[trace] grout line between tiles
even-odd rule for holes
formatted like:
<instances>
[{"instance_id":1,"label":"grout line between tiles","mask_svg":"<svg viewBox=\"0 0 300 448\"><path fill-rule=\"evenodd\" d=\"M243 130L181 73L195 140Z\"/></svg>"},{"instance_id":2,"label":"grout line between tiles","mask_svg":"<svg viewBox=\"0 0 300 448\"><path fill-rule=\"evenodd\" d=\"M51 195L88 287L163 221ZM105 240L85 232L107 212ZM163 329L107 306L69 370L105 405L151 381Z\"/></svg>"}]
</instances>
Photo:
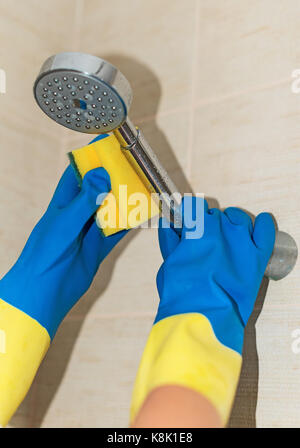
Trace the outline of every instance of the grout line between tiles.
<instances>
[{"instance_id":1,"label":"grout line between tiles","mask_svg":"<svg viewBox=\"0 0 300 448\"><path fill-rule=\"evenodd\" d=\"M144 311L146 312L141 312L107 313L97 313L93 314L92 312L87 315L83 314L78 314L73 316L71 315L66 317L65 321L69 322L76 321L80 321L85 319L94 320L100 320L123 319L130 319L143 318L154 317L155 311ZM271 305L269 304L265 306L265 311L279 310L283 311L292 309L296 310L300 309L300 305L294 304L279 304L277 305L273 304Z\"/></svg>"},{"instance_id":2,"label":"grout line between tiles","mask_svg":"<svg viewBox=\"0 0 300 448\"><path fill-rule=\"evenodd\" d=\"M140 118L133 116L131 117L132 121L133 121L138 124L141 123L145 123L153 121L157 118L159 117L163 117L176 114L176 113L180 113L188 111L188 107L175 107L177 108L169 109L165 110L152 115L144 116Z\"/></svg>"},{"instance_id":3,"label":"grout line between tiles","mask_svg":"<svg viewBox=\"0 0 300 448\"><path fill-rule=\"evenodd\" d=\"M74 16L74 21L72 33L73 34L72 47L72 51L80 51L80 44L81 38L80 40L82 24L82 19L84 12L84 6L85 0L76 0L76 4Z\"/></svg>"},{"instance_id":4,"label":"grout line between tiles","mask_svg":"<svg viewBox=\"0 0 300 448\"><path fill-rule=\"evenodd\" d=\"M201 101L195 103L195 109L205 106L213 104L217 104L241 96L246 95L250 93L258 93L266 90L270 90L277 87L282 85L291 83L291 78L285 78L263 85L258 85L248 89L232 92L222 96L215 97L211 97Z\"/></svg>"},{"instance_id":5,"label":"grout line between tiles","mask_svg":"<svg viewBox=\"0 0 300 448\"><path fill-rule=\"evenodd\" d=\"M206 99L195 102L193 107L194 112L199 108L207 106L214 104L218 104L250 93L258 93L266 90L270 90L279 86L287 84L290 84L290 78L285 78L280 80L272 82L271 84L261 85L248 89L229 93L225 95L218 97L210 97ZM158 113L154 115L144 116L140 118L133 118L134 122L141 124L149 122L154 120L160 117L164 117L172 115L189 111L189 107L188 106L184 107L180 107L166 110Z\"/></svg>"},{"instance_id":6,"label":"grout line between tiles","mask_svg":"<svg viewBox=\"0 0 300 448\"><path fill-rule=\"evenodd\" d=\"M195 118L195 111L196 105L195 100L196 96L197 76L198 69L199 33L200 19L199 21L200 11L200 0L196 0L195 7L194 37L193 46L192 57L191 80L190 94L189 109L189 130L188 134L187 155L187 165L186 169L187 177L190 178L192 173L192 167L193 145L194 140Z\"/></svg>"},{"instance_id":7,"label":"grout line between tiles","mask_svg":"<svg viewBox=\"0 0 300 448\"><path fill-rule=\"evenodd\" d=\"M123 319L127 319L144 318L153 317L155 313L154 311L147 311L145 312L138 312L110 313L97 314L92 313L92 312L87 315L83 314L79 314L72 316L73 315L66 316L65 321L78 321L82 320L86 318L92 320L107 320L119 318Z\"/></svg>"}]
</instances>

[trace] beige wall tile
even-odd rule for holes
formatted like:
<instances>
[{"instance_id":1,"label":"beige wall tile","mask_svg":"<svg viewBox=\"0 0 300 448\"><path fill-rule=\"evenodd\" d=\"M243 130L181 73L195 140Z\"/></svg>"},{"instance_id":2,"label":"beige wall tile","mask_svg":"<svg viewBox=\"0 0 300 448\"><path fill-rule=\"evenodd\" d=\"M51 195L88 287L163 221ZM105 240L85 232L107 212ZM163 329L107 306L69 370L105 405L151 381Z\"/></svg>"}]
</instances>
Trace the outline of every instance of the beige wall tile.
<instances>
[{"instance_id":1,"label":"beige wall tile","mask_svg":"<svg viewBox=\"0 0 300 448\"><path fill-rule=\"evenodd\" d=\"M195 191L203 191L207 196L218 200L220 207L239 206L255 214L264 211L271 211L276 218L280 228L292 234L299 245L300 240L299 225L300 214L299 209L300 191L298 182L300 169L298 125L299 113L299 97L291 93L288 83L275 88L244 95L216 104L197 109L193 151L192 184ZM290 348L292 327L296 329L300 318L299 297L299 261L293 272L285 279L278 282L270 282L265 298L262 313L258 318L258 311L262 304L258 304L254 313L258 319L256 334L253 321L249 331L244 361L245 366L230 426L298 426L298 381L296 375L300 358L293 354ZM279 402L274 406L274 396Z\"/></svg>"},{"instance_id":2,"label":"beige wall tile","mask_svg":"<svg viewBox=\"0 0 300 448\"><path fill-rule=\"evenodd\" d=\"M252 315L246 329L243 356L243 365L241 378L230 422L230 427L299 427L299 376L300 360L299 353L293 353L292 346L294 339L291 334L295 329L299 329L299 306L291 305L287 302L286 306L277 306L270 302L277 301L277 296L274 292L276 286L270 284L264 306L263 301L264 293L260 293L256 309Z\"/></svg>"},{"instance_id":3,"label":"beige wall tile","mask_svg":"<svg viewBox=\"0 0 300 448\"><path fill-rule=\"evenodd\" d=\"M279 81L291 79L291 72L299 66L300 51L296 44L299 40L300 34L298 23L299 4L298 0L291 0L287 2L250 0L241 2L233 0L228 0L221 2L217 0L207 1L200 0L198 53L197 91L196 102L204 102L208 100L217 100L228 95L234 94L260 86L270 85Z\"/></svg>"},{"instance_id":4,"label":"beige wall tile","mask_svg":"<svg viewBox=\"0 0 300 448\"><path fill-rule=\"evenodd\" d=\"M130 402L132 389L137 369L144 345L153 321L149 317L143 318L128 317L120 319L88 319L83 323L79 321L67 321L63 324L58 333L37 378L38 392L36 398L35 419L35 426L50 427L128 427Z\"/></svg>"},{"instance_id":5,"label":"beige wall tile","mask_svg":"<svg viewBox=\"0 0 300 448\"><path fill-rule=\"evenodd\" d=\"M45 59L58 52L72 50L72 44L73 28L76 0L50 1L42 1L34 0L18 1L17 5L8 0L0 0L0 39L2 43L0 51L0 67L6 71L7 85L7 93L1 96L0 121L6 129L17 129L22 130L29 129L33 133L38 129L43 129L47 135L54 134L58 136L63 131L42 112L36 104L33 95L33 84ZM68 40L64 37L68 35Z\"/></svg>"},{"instance_id":6,"label":"beige wall tile","mask_svg":"<svg viewBox=\"0 0 300 448\"><path fill-rule=\"evenodd\" d=\"M300 171L299 148L299 139L297 128L299 113L299 97L291 93L287 84L276 88L260 92L242 95L237 98L197 109L193 149L192 184L195 190L204 192L209 196L215 197L219 202L221 207L232 205L239 206L250 210L254 213L267 210L273 213L278 219L279 224L299 236L299 229L296 224L299 213L297 204L299 200L300 192L297 181Z\"/></svg>"},{"instance_id":7,"label":"beige wall tile","mask_svg":"<svg viewBox=\"0 0 300 448\"><path fill-rule=\"evenodd\" d=\"M300 423L300 410L299 399L300 377L299 373L300 369L300 353L293 353L292 346L293 338L292 333L295 329L299 329L300 310L299 305L294 306L289 306L289 302L287 297L286 307L284 306L277 309L268 308L264 309L262 315L257 324L257 341L259 356L259 375L257 413L257 422L259 427L299 427Z\"/></svg>"},{"instance_id":8,"label":"beige wall tile","mask_svg":"<svg viewBox=\"0 0 300 448\"><path fill-rule=\"evenodd\" d=\"M142 316L147 315L154 318L158 303L158 294L156 288L156 276L162 261L159 249L157 234L155 229L132 230L117 247L113 251L102 264L91 288L78 304L74 308L67 319L77 319L88 314L92 319L101 316L112 315L116 317L120 317L130 315Z\"/></svg>"},{"instance_id":9,"label":"beige wall tile","mask_svg":"<svg viewBox=\"0 0 300 448\"><path fill-rule=\"evenodd\" d=\"M0 152L3 161L0 165L0 175L1 179L0 188L0 225L1 245L4 256L0 257L0 275L5 273L18 256L34 226L46 209L50 200L59 177L57 163L60 156L60 146L58 140L51 137L46 137L38 132L33 136L31 132L25 134L12 130L0 136Z\"/></svg>"},{"instance_id":10,"label":"beige wall tile","mask_svg":"<svg viewBox=\"0 0 300 448\"><path fill-rule=\"evenodd\" d=\"M98 0L86 1L81 29L80 50L106 58L121 69L132 85L134 98L131 114L133 118L155 115L157 109L161 111L186 108L190 100L190 93L191 71L194 41L194 34L195 0L184 2L177 0L151 0L151 2L132 0L125 2L121 0L112 0L108 5ZM160 100L158 105L158 96Z\"/></svg>"},{"instance_id":11,"label":"beige wall tile","mask_svg":"<svg viewBox=\"0 0 300 448\"><path fill-rule=\"evenodd\" d=\"M17 4L7 0L0 0L0 68L6 71L6 93L0 94L0 152L1 156L0 173L1 180L0 191L0 210L1 222L0 226L1 246L5 257L0 257L0 272L4 273L19 253L34 225L46 208L58 179L61 150L61 129L44 115L35 103L32 90L34 81L45 58L56 52L67 48L63 35L72 28L75 2L71 0L41 2L36 0L18 1Z\"/></svg>"},{"instance_id":12,"label":"beige wall tile","mask_svg":"<svg viewBox=\"0 0 300 448\"><path fill-rule=\"evenodd\" d=\"M63 36L72 24L74 2L70 0L41 2L32 0L13 2L6 0L0 0L0 68L6 71L6 93L0 93L0 153L2 161L0 165L0 237L1 241L0 278L16 260L32 229L47 207L60 174L59 163L61 156L61 145L60 128L45 117L36 105L33 96L32 86L44 59L57 51L61 51L66 43ZM31 414L34 403L34 389L33 387L9 424L10 427L28 427L31 422ZM66 13L70 7L69 19Z\"/></svg>"}]
</instances>

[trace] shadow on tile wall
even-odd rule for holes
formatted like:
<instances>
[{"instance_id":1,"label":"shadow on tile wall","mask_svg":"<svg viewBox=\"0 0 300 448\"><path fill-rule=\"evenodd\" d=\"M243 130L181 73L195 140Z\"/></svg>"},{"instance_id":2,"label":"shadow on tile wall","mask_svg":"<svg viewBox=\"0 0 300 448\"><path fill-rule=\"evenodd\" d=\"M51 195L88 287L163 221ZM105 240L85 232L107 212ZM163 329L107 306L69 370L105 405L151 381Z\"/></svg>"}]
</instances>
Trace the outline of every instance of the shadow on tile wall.
<instances>
[{"instance_id":1,"label":"shadow on tile wall","mask_svg":"<svg viewBox=\"0 0 300 448\"><path fill-rule=\"evenodd\" d=\"M170 145L163 132L155 122L155 118L158 112L161 95L161 90L160 81L149 67L133 58L117 54L108 54L101 56L117 67L126 77L130 82L133 93L133 103L129 115L132 120L141 126L143 132L143 123L145 123L144 133L157 156L170 173L176 173L176 184L181 192L192 192L192 189ZM154 124L151 128L151 133L147 133L146 123L153 120Z\"/></svg>"},{"instance_id":2,"label":"shadow on tile wall","mask_svg":"<svg viewBox=\"0 0 300 448\"><path fill-rule=\"evenodd\" d=\"M259 364L256 341L256 332L255 325L262 310L268 287L269 280L264 277L258 294L254 310L252 313L245 330L243 353L243 361L241 375L228 427L241 427L256 428L256 412L258 393L259 369Z\"/></svg>"},{"instance_id":3,"label":"shadow on tile wall","mask_svg":"<svg viewBox=\"0 0 300 448\"><path fill-rule=\"evenodd\" d=\"M136 235L139 230L128 233L123 239L114 249L110 255L108 262L103 264L95 278L91 287L82 299L85 303L84 315L79 319L70 319L67 325L62 324L59 329L51 347L41 367L35 380L33 387L37 387L37 391L33 391L34 409L34 414L32 417L32 422L35 428L41 426L48 409L64 377L74 346L82 328L85 318L90 311L97 300L101 300L101 296L109 285L114 269L114 265L126 247ZM38 388L40 382L48 386L43 390L43 394L39 394ZM56 358L58 363L50 361L50 356L52 360ZM46 361L49 357L49 363Z\"/></svg>"}]
</instances>

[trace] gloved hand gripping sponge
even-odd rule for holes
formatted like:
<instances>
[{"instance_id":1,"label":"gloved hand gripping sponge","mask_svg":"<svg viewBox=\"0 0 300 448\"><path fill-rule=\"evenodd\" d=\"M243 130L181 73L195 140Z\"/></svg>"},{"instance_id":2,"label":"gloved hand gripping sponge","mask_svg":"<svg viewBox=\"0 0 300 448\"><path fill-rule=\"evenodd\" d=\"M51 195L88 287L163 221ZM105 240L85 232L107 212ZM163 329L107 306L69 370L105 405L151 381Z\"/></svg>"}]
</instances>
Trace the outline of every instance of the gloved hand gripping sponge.
<instances>
[{"instance_id":1,"label":"gloved hand gripping sponge","mask_svg":"<svg viewBox=\"0 0 300 448\"><path fill-rule=\"evenodd\" d=\"M121 150L118 142L114 136L102 136L90 145L72 152L70 158L78 176L77 182L71 165L65 170L47 210L32 232L20 256L14 265L0 281L0 425L5 426L25 396L63 318L88 289L101 262L126 233L118 230L129 228L140 224L159 211L157 205L151 202L150 194L129 163ZM102 229L100 234L97 224L89 221L95 214ZM112 222L116 215L116 223ZM80 189L78 183L82 184Z\"/></svg>"},{"instance_id":2,"label":"gloved hand gripping sponge","mask_svg":"<svg viewBox=\"0 0 300 448\"><path fill-rule=\"evenodd\" d=\"M109 236L122 230L137 227L159 214L159 208L150 193L129 162L120 147L120 144L114 135L100 136L100 138L88 145L69 153L69 158L80 184L86 172L98 167L103 167L109 172L111 183L111 192L108 194L96 213L96 220L99 227L105 236Z\"/></svg>"}]
</instances>

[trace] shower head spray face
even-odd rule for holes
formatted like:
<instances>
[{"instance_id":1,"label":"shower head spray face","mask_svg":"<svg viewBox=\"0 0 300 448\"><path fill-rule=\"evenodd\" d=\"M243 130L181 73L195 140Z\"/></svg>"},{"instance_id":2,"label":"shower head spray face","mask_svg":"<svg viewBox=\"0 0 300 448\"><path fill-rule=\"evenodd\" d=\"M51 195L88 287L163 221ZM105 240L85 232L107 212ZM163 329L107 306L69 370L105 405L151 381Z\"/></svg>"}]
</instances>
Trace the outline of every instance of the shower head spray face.
<instances>
[{"instance_id":1,"label":"shower head spray face","mask_svg":"<svg viewBox=\"0 0 300 448\"><path fill-rule=\"evenodd\" d=\"M58 123L72 130L92 134L98 134L110 132L121 126L126 119L132 100L132 91L129 83L122 73L114 66L100 58L88 54L68 52L49 57L43 65L34 86L34 95L39 106L47 115Z\"/></svg>"}]
</instances>

